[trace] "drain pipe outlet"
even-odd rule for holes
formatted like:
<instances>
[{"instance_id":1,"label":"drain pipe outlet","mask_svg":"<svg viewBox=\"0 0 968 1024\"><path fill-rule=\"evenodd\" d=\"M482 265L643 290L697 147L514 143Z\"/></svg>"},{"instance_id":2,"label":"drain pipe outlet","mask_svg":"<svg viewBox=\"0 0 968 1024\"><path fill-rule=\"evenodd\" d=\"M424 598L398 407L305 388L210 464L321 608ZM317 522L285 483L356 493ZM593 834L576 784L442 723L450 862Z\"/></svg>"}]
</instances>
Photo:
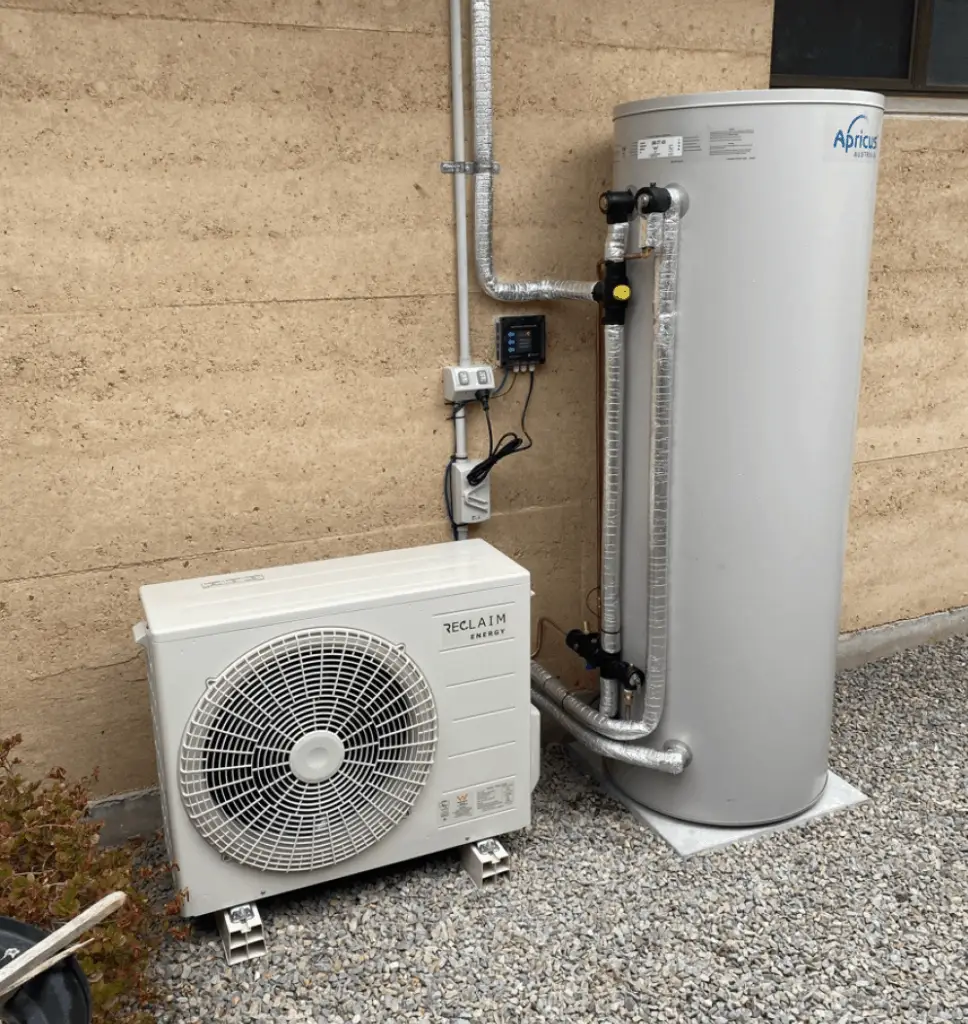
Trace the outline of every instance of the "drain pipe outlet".
<instances>
[{"instance_id":1,"label":"drain pipe outlet","mask_svg":"<svg viewBox=\"0 0 968 1024\"><path fill-rule=\"evenodd\" d=\"M605 758L674 775L680 775L690 763L691 753L686 745L676 741L670 741L663 750L607 739L579 724L565 711L542 693L533 689L531 695L532 704L563 727L589 750Z\"/></svg>"},{"instance_id":2,"label":"drain pipe outlet","mask_svg":"<svg viewBox=\"0 0 968 1024\"><path fill-rule=\"evenodd\" d=\"M510 302L522 302L540 300L572 299L594 301L593 292L596 282L587 282L547 279L528 282L501 281L494 271L493 238L494 177L497 170L493 153L493 88L491 26L491 0L470 0L474 123L474 213L476 270L482 289L493 299Z\"/></svg>"}]
</instances>

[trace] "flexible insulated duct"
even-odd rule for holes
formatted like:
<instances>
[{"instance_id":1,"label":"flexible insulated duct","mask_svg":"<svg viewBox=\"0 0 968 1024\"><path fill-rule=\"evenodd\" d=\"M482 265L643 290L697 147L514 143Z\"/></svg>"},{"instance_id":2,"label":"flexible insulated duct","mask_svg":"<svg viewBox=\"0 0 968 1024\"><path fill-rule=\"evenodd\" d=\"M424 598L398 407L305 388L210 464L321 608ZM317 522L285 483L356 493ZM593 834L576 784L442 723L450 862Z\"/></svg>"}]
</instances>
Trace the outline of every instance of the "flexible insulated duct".
<instances>
[{"instance_id":1,"label":"flexible insulated duct","mask_svg":"<svg viewBox=\"0 0 968 1024\"><path fill-rule=\"evenodd\" d=\"M557 722L576 738L584 747L605 758L644 768L675 775L681 774L691 761L691 753L684 744L672 742L663 750L607 739L578 723L566 712L542 693L533 690L531 695L532 703L541 711Z\"/></svg>"},{"instance_id":2,"label":"flexible insulated duct","mask_svg":"<svg viewBox=\"0 0 968 1024\"><path fill-rule=\"evenodd\" d=\"M528 282L501 281L495 273L493 255L494 163L493 140L493 94L491 28L491 0L471 0L471 31L474 122L474 207L476 267L481 286L487 295L498 300L512 302L563 299L593 300L594 282L587 282L547 279Z\"/></svg>"}]
</instances>

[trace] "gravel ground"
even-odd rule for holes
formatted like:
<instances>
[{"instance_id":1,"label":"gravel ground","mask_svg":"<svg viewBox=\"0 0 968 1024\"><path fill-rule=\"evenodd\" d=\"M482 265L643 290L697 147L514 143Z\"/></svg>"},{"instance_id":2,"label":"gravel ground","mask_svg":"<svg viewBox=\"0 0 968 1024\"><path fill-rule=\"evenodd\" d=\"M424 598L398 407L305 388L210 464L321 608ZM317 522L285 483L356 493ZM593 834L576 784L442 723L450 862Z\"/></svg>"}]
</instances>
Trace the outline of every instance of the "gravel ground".
<instances>
[{"instance_id":1,"label":"gravel ground","mask_svg":"<svg viewBox=\"0 0 968 1024\"><path fill-rule=\"evenodd\" d=\"M269 930L269 956L228 970L214 931L198 930L191 944L171 944L158 966L169 1001L157 1018L169 1024L210 1021L384 1022L388 1021L585 1022L635 1021L914 1022L968 1020L968 731L966 711L968 639L959 638L843 674L839 684L832 765L872 799L826 820L684 863L581 775L559 748L547 750L531 831L508 838L514 872L510 882L479 893L460 872L456 854L260 905Z\"/></svg>"}]
</instances>

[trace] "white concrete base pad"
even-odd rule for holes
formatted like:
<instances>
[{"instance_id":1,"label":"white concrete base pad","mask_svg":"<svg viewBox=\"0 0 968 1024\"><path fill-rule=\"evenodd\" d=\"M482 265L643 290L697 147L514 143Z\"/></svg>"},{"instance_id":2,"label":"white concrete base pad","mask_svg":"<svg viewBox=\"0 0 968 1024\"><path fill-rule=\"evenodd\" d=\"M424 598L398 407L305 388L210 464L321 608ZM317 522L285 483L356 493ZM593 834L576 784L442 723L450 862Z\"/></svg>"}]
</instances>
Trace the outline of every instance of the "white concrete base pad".
<instances>
[{"instance_id":1,"label":"white concrete base pad","mask_svg":"<svg viewBox=\"0 0 968 1024\"><path fill-rule=\"evenodd\" d=\"M765 825L743 828L701 826L673 819L646 808L626 796L610 780L599 757L574 742L570 747L572 755L596 780L609 795L628 809L637 820L651 829L684 859L793 828L865 801L867 797L859 790L833 772L828 770L827 784L822 795L814 805L799 815L783 821Z\"/></svg>"}]
</instances>

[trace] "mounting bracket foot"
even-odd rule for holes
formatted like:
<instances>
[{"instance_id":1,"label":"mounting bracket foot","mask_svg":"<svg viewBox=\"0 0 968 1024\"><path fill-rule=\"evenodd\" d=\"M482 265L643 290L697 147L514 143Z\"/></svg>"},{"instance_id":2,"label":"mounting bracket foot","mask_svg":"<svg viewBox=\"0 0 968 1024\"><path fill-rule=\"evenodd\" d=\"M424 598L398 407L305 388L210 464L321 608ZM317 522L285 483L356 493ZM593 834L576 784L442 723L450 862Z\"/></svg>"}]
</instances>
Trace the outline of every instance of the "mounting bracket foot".
<instances>
[{"instance_id":1,"label":"mounting bracket foot","mask_svg":"<svg viewBox=\"0 0 968 1024\"><path fill-rule=\"evenodd\" d=\"M263 956L267 951L264 929L256 903L248 903L219 911L216 915L217 927L222 940L226 961L230 966Z\"/></svg>"},{"instance_id":2,"label":"mounting bracket foot","mask_svg":"<svg viewBox=\"0 0 968 1024\"><path fill-rule=\"evenodd\" d=\"M510 873L510 856L508 852L498 840L492 838L465 845L462 850L462 867L477 887L482 889L485 885L495 882L500 876Z\"/></svg>"}]
</instances>

